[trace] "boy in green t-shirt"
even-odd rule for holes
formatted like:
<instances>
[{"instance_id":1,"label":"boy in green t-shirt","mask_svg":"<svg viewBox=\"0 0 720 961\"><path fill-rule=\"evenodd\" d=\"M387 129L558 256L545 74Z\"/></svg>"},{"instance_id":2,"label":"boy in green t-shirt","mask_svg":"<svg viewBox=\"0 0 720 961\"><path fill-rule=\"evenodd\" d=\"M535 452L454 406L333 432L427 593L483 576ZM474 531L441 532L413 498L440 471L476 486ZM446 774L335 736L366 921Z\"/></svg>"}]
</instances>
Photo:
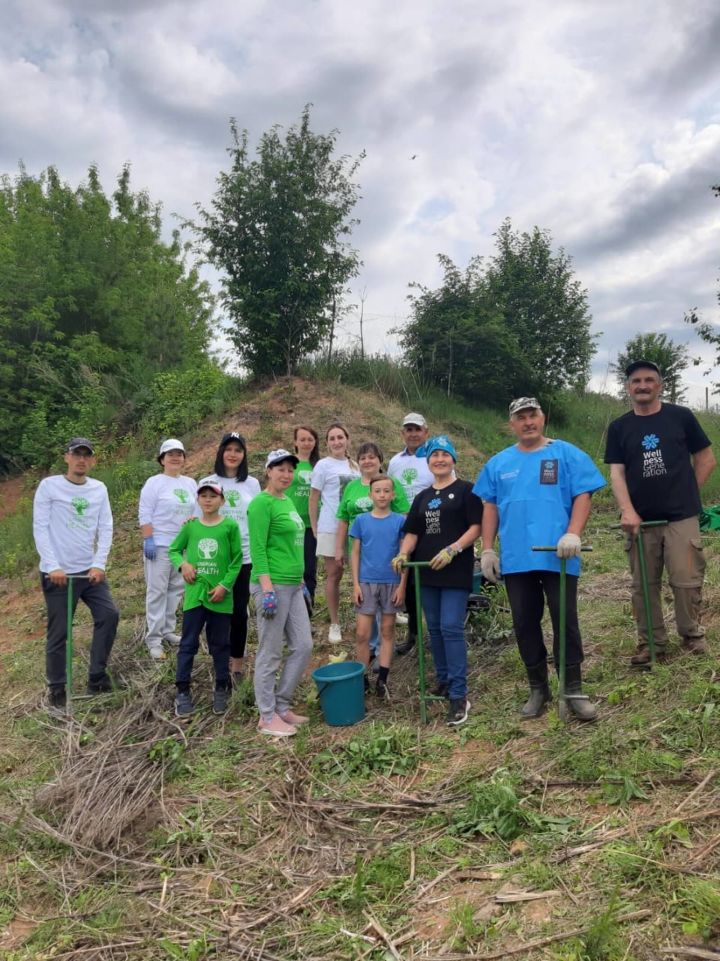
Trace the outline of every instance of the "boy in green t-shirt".
<instances>
[{"instance_id":1,"label":"boy in green t-shirt","mask_svg":"<svg viewBox=\"0 0 720 961\"><path fill-rule=\"evenodd\" d=\"M222 487L213 478L205 478L198 483L197 499L203 516L187 522L181 529L168 549L168 556L172 564L180 570L186 583L184 596L182 634L177 655L175 713L180 718L188 718L194 710L190 689L193 662L198 649L201 630L205 625L209 649L213 659L215 674L215 687L212 712L221 716L227 709L230 691L229 661L230 653L229 635L233 602L232 588L242 564L242 548L238 525L232 518L218 515L224 500Z\"/></svg>"}]
</instances>

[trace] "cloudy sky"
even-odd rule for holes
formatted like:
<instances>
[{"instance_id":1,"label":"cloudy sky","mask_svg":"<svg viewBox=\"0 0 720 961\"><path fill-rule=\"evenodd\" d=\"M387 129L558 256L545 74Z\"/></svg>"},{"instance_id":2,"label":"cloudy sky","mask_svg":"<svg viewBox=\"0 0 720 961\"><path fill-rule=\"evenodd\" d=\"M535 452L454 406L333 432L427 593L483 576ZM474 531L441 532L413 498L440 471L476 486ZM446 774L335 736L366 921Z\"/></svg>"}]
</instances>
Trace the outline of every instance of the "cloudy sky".
<instances>
[{"instance_id":1,"label":"cloudy sky","mask_svg":"<svg viewBox=\"0 0 720 961\"><path fill-rule=\"evenodd\" d=\"M640 331L663 331L709 358L682 317L694 305L719 326L720 204L709 188L720 181L720 12L717 0L443 0L273 0L1 0L3 29L0 38L0 171L13 174L20 159L33 175L52 164L74 185L94 161L108 190L124 162L132 163L133 185L161 203L169 230L172 213L191 218L195 201L208 204L218 172L226 165L230 115L256 139L269 126L296 122L305 103L313 102L312 127L322 133L337 127L342 153L368 152L357 176L363 190L354 240L364 263L353 293L364 291L369 345L376 350L397 349L388 331L406 317L409 281L435 286L440 276L435 255L444 252L463 268L471 255L491 253L493 232L507 215L521 231L540 225L573 256L578 277L588 289L600 348L594 364L593 386L608 385L607 366L628 337ZM698 404L707 382L695 368L691 399Z\"/></svg>"}]
</instances>

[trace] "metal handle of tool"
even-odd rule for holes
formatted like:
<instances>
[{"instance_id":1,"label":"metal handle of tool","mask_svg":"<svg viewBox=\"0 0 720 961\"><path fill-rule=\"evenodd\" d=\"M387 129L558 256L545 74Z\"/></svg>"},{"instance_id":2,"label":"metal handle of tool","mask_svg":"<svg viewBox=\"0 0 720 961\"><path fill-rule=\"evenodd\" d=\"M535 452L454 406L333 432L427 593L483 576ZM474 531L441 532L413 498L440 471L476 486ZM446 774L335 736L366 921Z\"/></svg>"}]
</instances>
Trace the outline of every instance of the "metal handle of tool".
<instances>
[{"instance_id":1,"label":"metal handle of tool","mask_svg":"<svg viewBox=\"0 0 720 961\"><path fill-rule=\"evenodd\" d=\"M559 652L558 675L558 704L565 704L566 669L566 557L560 557L560 566L559 607L558 644ZM537 552L557 552L557 546L532 546L531 550ZM579 549L583 552L592 552L592 546L583 546Z\"/></svg>"},{"instance_id":2,"label":"metal handle of tool","mask_svg":"<svg viewBox=\"0 0 720 961\"><path fill-rule=\"evenodd\" d=\"M422 609L420 579L419 568L430 566L430 562L404 561L402 567L413 568L412 575L414 579L417 631L417 637L416 646L418 654L418 665L420 696L420 707L421 719L424 724L428 724L427 701L439 699L432 695L428 695L426 690L425 659L424 643L422 629Z\"/></svg>"},{"instance_id":3,"label":"metal handle of tool","mask_svg":"<svg viewBox=\"0 0 720 961\"><path fill-rule=\"evenodd\" d=\"M89 580L88 575L79 575L66 575L67 583L67 614L66 637L66 715L72 716L73 681L73 581Z\"/></svg>"},{"instance_id":4,"label":"metal handle of tool","mask_svg":"<svg viewBox=\"0 0 720 961\"><path fill-rule=\"evenodd\" d=\"M644 528L667 526L668 520L641 521L638 532L632 536L636 544L642 591L646 622L648 649L650 656L650 668L654 668L656 661L656 652L651 605L648 586L647 569L642 532ZM611 525L611 529L622 529L622 524Z\"/></svg>"}]
</instances>

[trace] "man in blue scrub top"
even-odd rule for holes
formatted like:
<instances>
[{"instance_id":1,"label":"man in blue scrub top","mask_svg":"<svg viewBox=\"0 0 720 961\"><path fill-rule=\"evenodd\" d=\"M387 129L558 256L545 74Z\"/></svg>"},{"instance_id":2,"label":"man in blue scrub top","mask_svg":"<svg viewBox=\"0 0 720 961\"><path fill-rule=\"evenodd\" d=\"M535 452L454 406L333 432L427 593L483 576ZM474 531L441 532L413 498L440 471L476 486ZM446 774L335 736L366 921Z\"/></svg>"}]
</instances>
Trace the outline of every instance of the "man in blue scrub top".
<instances>
[{"instance_id":1,"label":"man in blue scrub top","mask_svg":"<svg viewBox=\"0 0 720 961\"><path fill-rule=\"evenodd\" d=\"M521 712L523 718L540 717L550 699L546 652L541 624L546 597L553 626L555 664L559 663L558 649L560 558L565 556L567 577L566 644L566 693L582 694L581 664L584 658L577 616L577 587L580 570L581 536L591 510L591 494L606 485L603 477L588 455L567 442L544 437L545 418L537 399L524 396L510 403L510 427L518 442L491 458L481 472L472 491L484 501L481 564L484 577L495 583L502 574L508 594L516 637L530 683L530 697ZM595 720L597 708L586 699L568 699L570 708L581 721ZM556 553L531 551L532 545L557 545ZM492 549L499 526L500 556Z\"/></svg>"}]
</instances>

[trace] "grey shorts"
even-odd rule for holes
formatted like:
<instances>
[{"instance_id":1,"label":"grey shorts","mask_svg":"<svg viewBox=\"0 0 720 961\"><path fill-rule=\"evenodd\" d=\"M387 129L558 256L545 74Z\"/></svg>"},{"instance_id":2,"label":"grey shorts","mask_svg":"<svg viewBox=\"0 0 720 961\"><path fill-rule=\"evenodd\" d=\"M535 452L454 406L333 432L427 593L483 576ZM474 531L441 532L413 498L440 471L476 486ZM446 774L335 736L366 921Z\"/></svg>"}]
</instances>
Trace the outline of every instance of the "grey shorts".
<instances>
[{"instance_id":1,"label":"grey shorts","mask_svg":"<svg viewBox=\"0 0 720 961\"><path fill-rule=\"evenodd\" d=\"M402 611L404 607L393 604L392 597L399 585L390 583L373 583L361 582L360 587L362 591L363 599L362 604L355 607L356 613L374 616L379 610L382 614L394 614Z\"/></svg>"}]
</instances>

